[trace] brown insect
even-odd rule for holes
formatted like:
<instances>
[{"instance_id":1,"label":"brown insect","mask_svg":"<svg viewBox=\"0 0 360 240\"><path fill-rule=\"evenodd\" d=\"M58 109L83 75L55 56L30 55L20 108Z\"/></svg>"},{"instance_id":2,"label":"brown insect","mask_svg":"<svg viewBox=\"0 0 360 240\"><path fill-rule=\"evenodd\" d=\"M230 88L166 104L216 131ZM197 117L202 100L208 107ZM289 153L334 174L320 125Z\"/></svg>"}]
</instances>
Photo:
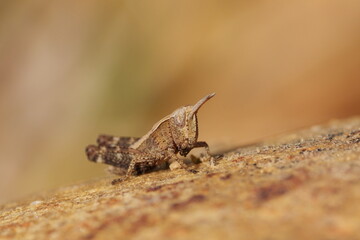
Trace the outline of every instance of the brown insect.
<instances>
[{"instance_id":1,"label":"brown insect","mask_svg":"<svg viewBox=\"0 0 360 240\"><path fill-rule=\"evenodd\" d=\"M214 158L210 155L208 143L201 141L197 141L198 137L198 128L197 113L202 105L215 95L215 92L206 96L192 106L184 106L177 109L174 112L157 122L147 134L140 138L130 137L117 137L106 135L100 135L97 140L97 145L89 145L86 149L87 158L91 161L111 165L110 170L112 173L125 176L121 178L113 180L112 185L125 180L134 174L138 175L151 171L164 162L168 163L176 160L182 168L187 169L187 165L177 156L178 152L182 156L186 156L194 148L205 148L206 153L201 159L209 161L211 165L214 165ZM196 172L193 169L188 171Z\"/></svg>"}]
</instances>

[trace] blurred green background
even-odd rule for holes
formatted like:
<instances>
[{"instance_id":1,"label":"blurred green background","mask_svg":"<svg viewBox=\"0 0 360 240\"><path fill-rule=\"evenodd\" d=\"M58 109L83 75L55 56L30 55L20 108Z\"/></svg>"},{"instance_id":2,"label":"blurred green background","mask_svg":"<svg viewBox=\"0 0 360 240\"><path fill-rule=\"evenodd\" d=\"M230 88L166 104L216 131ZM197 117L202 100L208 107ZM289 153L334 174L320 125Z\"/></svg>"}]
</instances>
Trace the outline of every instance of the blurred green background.
<instances>
[{"instance_id":1,"label":"blurred green background","mask_svg":"<svg viewBox=\"0 0 360 240\"><path fill-rule=\"evenodd\" d=\"M25 1L0 1L0 202L39 190L52 188L104 175L104 166L88 162L84 153L85 146L94 142L99 132L123 136L140 136L146 133L154 123L180 106L193 103L212 91L218 94L199 111L200 139L208 142L214 151L250 143L269 136L336 118L360 114L360 1L226 1L110 1L29 0Z\"/></svg>"}]
</instances>

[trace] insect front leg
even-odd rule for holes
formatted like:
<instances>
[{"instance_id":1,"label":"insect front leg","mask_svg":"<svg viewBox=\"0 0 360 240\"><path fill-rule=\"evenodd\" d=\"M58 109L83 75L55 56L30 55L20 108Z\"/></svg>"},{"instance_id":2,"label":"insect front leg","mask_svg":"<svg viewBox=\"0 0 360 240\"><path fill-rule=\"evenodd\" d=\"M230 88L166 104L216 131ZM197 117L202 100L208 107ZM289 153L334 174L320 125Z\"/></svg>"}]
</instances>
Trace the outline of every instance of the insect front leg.
<instances>
[{"instance_id":1,"label":"insect front leg","mask_svg":"<svg viewBox=\"0 0 360 240\"><path fill-rule=\"evenodd\" d=\"M178 157L174 151L170 150L169 149L170 156L168 158L173 160L181 166L179 167L189 172L194 173L198 173L198 171L194 169L190 169L185 163L182 159L178 158ZM170 168L171 170L176 169L178 168L176 167L174 168Z\"/></svg>"},{"instance_id":2,"label":"insect front leg","mask_svg":"<svg viewBox=\"0 0 360 240\"><path fill-rule=\"evenodd\" d=\"M211 163L210 164L211 166L215 166L215 162L214 157L211 156L209 147L207 143L203 141L199 141L201 142L196 142L196 144L192 147L195 148L205 148L205 156L203 153L200 158L201 162L207 161Z\"/></svg>"}]
</instances>

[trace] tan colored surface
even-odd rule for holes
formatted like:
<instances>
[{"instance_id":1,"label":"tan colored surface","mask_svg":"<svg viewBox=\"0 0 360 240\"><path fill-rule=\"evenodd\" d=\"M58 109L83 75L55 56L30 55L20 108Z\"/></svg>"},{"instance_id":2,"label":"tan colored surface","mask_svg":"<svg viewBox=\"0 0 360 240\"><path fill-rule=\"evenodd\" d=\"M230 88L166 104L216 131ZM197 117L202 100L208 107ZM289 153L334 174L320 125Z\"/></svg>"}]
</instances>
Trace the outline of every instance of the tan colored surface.
<instances>
[{"instance_id":1,"label":"tan colored surface","mask_svg":"<svg viewBox=\"0 0 360 240\"><path fill-rule=\"evenodd\" d=\"M54 191L36 195L22 201L0 206L0 239L121 239L195 239L360 239L360 117L347 120L336 121L324 126L315 126L307 130L282 136L275 139L241 148L224 156L213 170L205 164L195 165L200 173L192 174L179 169L174 171L164 170L133 178L126 182L116 186L109 185L111 178L95 180L85 183L58 189Z\"/></svg>"},{"instance_id":2,"label":"tan colored surface","mask_svg":"<svg viewBox=\"0 0 360 240\"><path fill-rule=\"evenodd\" d=\"M103 172L102 167L84 163L84 146L93 143L99 134L141 137L159 120L180 106L194 103L201 97L214 91L218 95L199 112L200 140L206 140L212 147L256 142L267 137L320 123L332 119L360 115L360 1L321 0L317 1L221 1L217 0L197 1L192 0L178 1L157 0L142 1L66 0L30 0L22 1L0 0L0 204L43 189L51 189L100 176Z\"/></svg>"}]
</instances>

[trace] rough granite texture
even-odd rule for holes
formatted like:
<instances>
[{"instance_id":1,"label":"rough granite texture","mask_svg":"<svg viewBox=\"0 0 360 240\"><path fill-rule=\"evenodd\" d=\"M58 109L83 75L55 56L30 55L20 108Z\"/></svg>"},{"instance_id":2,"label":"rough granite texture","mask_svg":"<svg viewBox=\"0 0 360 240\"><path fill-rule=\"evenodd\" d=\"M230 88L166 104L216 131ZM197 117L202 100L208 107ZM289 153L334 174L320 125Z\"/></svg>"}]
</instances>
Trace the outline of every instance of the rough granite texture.
<instances>
[{"instance_id":1,"label":"rough granite texture","mask_svg":"<svg viewBox=\"0 0 360 240\"><path fill-rule=\"evenodd\" d=\"M99 179L35 195L21 201L6 204L0 207L0 239L85 239L208 239L360 239L360 117L345 120L333 121L325 125L317 126L255 144L241 147L231 152L225 153L218 161L218 165L212 168L206 164L196 164L194 168L199 169L199 173L193 174L180 169L159 171L132 178L128 181L115 186L109 184L113 178Z\"/></svg>"}]
</instances>

